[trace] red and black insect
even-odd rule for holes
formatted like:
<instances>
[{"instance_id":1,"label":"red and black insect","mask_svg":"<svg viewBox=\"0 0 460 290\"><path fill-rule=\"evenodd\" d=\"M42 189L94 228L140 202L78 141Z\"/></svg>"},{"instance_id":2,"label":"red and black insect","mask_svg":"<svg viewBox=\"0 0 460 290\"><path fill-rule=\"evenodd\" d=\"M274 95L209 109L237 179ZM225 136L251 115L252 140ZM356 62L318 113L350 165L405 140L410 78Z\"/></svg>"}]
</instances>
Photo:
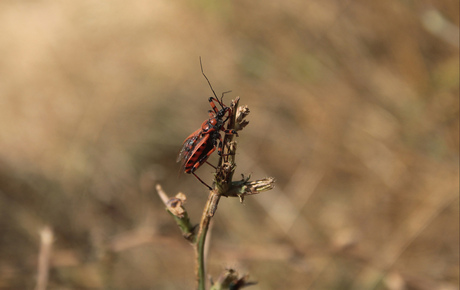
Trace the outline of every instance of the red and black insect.
<instances>
[{"instance_id":1,"label":"red and black insect","mask_svg":"<svg viewBox=\"0 0 460 290\"><path fill-rule=\"evenodd\" d=\"M226 92L223 93L220 100L217 97L206 75L204 74L200 57L200 64L202 73L209 85L215 97L210 97L209 100L212 110L209 111L210 118L202 123L201 128L197 130L185 139L179 154L177 158L177 162L182 162L181 171L192 174L202 183L212 190L212 188L199 178L195 173L195 172L202 164L207 163L215 168L214 166L207 162L207 160L212 153L218 148L218 154L222 156L223 148L223 141L220 132L231 135L233 134L239 136L235 130L229 130L224 128L224 125L231 115L231 108L224 105L222 99ZM220 105L221 109L216 106L216 102ZM219 140L219 145L217 145L217 140Z\"/></svg>"}]
</instances>

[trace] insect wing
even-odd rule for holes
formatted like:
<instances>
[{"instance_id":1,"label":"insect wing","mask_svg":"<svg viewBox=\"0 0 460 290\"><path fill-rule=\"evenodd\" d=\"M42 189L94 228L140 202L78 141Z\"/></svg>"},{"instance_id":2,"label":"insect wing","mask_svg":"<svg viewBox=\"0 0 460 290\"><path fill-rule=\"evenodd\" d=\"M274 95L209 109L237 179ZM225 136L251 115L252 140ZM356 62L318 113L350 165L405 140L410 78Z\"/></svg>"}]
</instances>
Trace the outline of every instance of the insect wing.
<instances>
[{"instance_id":1,"label":"insect wing","mask_svg":"<svg viewBox=\"0 0 460 290\"><path fill-rule=\"evenodd\" d=\"M176 162L182 162L181 166L181 170L182 172L185 165L187 159L188 160L192 153L198 138L201 134L201 129L196 130L196 131L186 138L179 153L177 157Z\"/></svg>"},{"instance_id":2,"label":"insect wing","mask_svg":"<svg viewBox=\"0 0 460 290\"><path fill-rule=\"evenodd\" d=\"M186 160L183 166L184 171L187 173L191 173L193 168L196 170L198 168L206 161L209 156L208 155L209 150L210 152L209 143L210 134L204 134L199 137L194 145L194 146L190 155Z\"/></svg>"}]
</instances>

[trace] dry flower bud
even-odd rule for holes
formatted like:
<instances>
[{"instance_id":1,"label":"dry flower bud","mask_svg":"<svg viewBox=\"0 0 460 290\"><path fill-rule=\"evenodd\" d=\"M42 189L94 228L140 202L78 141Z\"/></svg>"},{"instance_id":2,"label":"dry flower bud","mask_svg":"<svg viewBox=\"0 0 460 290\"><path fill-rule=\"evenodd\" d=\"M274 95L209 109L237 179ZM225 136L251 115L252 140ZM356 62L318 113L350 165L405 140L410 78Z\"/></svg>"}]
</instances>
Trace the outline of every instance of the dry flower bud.
<instances>
[{"instance_id":1,"label":"dry flower bud","mask_svg":"<svg viewBox=\"0 0 460 290\"><path fill-rule=\"evenodd\" d=\"M236 113L236 119L235 130L237 131L242 129L249 124L249 121L243 119L247 118L246 117L250 112L249 108L245 105L243 106L239 106Z\"/></svg>"},{"instance_id":2,"label":"dry flower bud","mask_svg":"<svg viewBox=\"0 0 460 290\"><path fill-rule=\"evenodd\" d=\"M183 204L184 204L186 200L186 196L182 193L178 193L174 198L170 198L167 202L166 205L168 210L175 216L182 218L184 217L185 209L183 208Z\"/></svg>"}]
</instances>

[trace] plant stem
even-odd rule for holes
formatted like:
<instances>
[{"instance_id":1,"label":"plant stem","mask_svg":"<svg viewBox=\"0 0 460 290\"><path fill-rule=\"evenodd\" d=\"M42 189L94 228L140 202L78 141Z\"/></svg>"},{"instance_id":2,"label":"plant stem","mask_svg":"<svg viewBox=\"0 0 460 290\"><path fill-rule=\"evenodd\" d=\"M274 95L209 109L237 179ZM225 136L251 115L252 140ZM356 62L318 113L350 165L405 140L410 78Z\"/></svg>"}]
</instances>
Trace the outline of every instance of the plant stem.
<instances>
[{"instance_id":1,"label":"plant stem","mask_svg":"<svg viewBox=\"0 0 460 290\"><path fill-rule=\"evenodd\" d=\"M195 249L196 261L196 266L197 290L205 290L206 281L205 262L205 246L206 238L210 223L213 216L217 209L217 206L221 196L226 194L229 188L232 183L232 179L235 167L235 157L236 143L232 142L234 134L225 134L223 141L224 149L219 159L214 180L215 182L215 189L210 191L207 202L204 208L198 232L193 243ZM231 103L231 110L228 118L227 129L231 131L234 131L236 123L236 116L239 100L239 96ZM246 107L246 114L241 114L241 120L250 112ZM247 120L244 124L240 124L240 130L247 124Z\"/></svg>"},{"instance_id":2,"label":"plant stem","mask_svg":"<svg viewBox=\"0 0 460 290\"><path fill-rule=\"evenodd\" d=\"M200 290L205 290L206 279L205 278L205 253L204 253L206 238L210 223L220 198L220 196L216 190L212 190L214 191L210 191L207 202L204 209L199 227L199 231L196 237L195 245L196 265L197 289Z\"/></svg>"}]
</instances>

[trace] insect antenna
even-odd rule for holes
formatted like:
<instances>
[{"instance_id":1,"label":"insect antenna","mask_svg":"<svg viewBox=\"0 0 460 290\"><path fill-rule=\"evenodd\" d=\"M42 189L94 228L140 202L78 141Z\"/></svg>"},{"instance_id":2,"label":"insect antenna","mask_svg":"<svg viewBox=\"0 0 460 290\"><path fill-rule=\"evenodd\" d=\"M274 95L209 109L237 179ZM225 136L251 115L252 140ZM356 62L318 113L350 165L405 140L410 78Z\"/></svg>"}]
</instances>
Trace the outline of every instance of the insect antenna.
<instances>
[{"instance_id":1,"label":"insect antenna","mask_svg":"<svg viewBox=\"0 0 460 290\"><path fill-rule=\"evenodd\" d=\"M207 81L217 101L218 100L219 100L209 80L205 74L203 70L202 62L201 57L201 56L199 57L200 63L201 71L203 75ZM228 92L224 92L222 95L220 103L221 107L223 108L222 101L223 95L226 93L230 92L229 90Z\"/></svg>"},{"instance_id":2,"label":"insect antenna","mask_svg":"<svg viewBox=\"0 0 460 290\"><path fill-rule=\"evenodd\" d=\"M221 100L220 100L222 108L223 108L223 104L222 106L223 102L223 98L225 94L232 92L231 90L229 91L223 92L221 96Z\"/></svg>"}]
</instances>

